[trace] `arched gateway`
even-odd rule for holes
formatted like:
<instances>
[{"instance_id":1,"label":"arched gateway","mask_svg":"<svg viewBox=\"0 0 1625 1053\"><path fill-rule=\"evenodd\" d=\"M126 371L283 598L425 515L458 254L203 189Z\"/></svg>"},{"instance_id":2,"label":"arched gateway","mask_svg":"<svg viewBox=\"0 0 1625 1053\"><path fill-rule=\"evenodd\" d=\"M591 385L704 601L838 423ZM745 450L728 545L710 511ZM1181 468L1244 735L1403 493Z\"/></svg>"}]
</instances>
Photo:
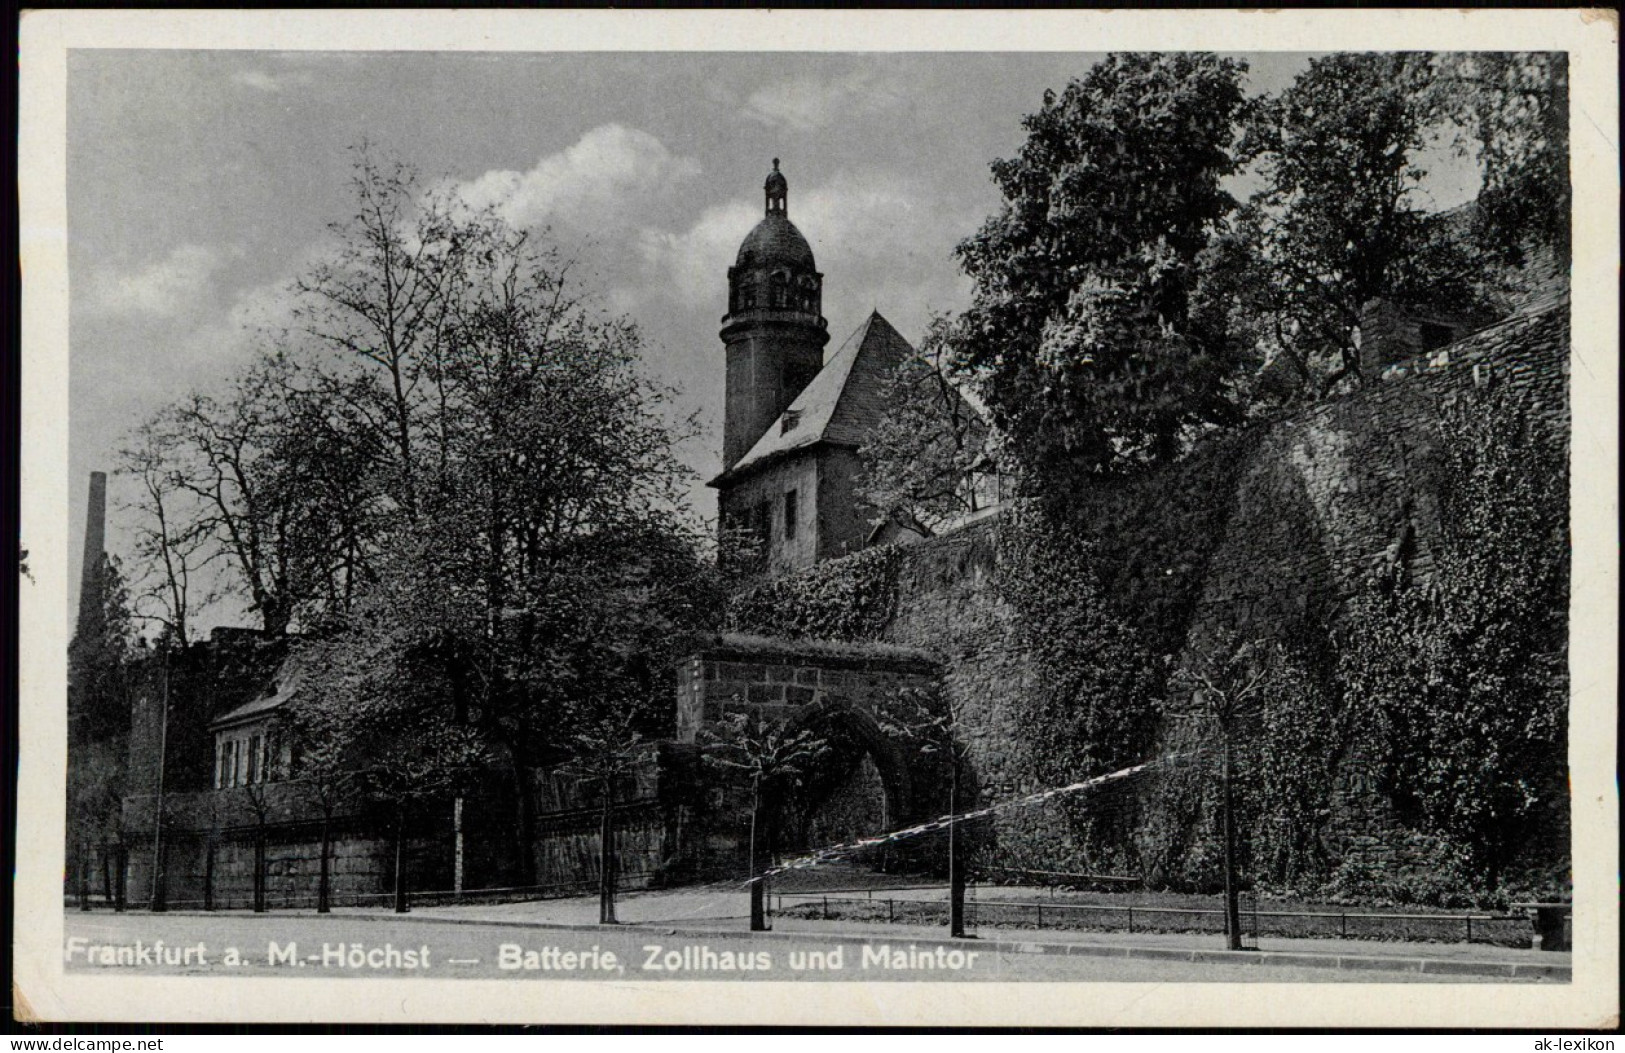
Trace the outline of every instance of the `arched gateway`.
<instances>
[{"instance_id":1,"label":"arched gateway","mask_svg":"<svg viewBox=\"0 0 1625 1053\"><path fill-rule=\"evenodd\" d=\"M807 730L828 747L778 805L778 849L785 851L816 849L895 829L920 818L942 776L941 759L907 731L907 721L937 684L940 668L926 652L904 647L724 635L713 638L685 662L680 672L677 724L679 742L702 745L706 726L714 726L728 713L739 713L794 731Z\"/></svg>"}]
</instances>

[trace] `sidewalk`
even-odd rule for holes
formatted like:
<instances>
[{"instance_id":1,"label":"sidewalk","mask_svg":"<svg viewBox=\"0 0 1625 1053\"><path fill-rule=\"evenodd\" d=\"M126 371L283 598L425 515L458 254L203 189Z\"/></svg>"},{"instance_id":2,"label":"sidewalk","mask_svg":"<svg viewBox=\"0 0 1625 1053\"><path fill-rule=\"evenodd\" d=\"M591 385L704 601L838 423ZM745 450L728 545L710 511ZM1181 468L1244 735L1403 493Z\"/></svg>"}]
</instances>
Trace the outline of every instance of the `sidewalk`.
<instances>
[{"instance_id":1,"label":"sidewalk","mask_svg":"<svg viewBox=\"0 0 1625 1053\"><path fill-rule=\"evenodd\" d=\"M1374 970L1571 981L1571 954L1473 943L1433 943L1326 938L1260 937L1257 950L1235 952L1224 949L1222 935L1195 933L1141 933L1062 930L1002 929L983 926L972 931L979 945L999 952L1112 956L1148 959L1286 965L1355 971ZM731 888L623 893L617 900L617 916L622 924L657 929L672 935L741 934L748 932L748 897L742 889ZM592 929L598 924L597 896L525 902L413 908L413 919L457 924L490 923L542 928ZM774 931L753 937L771 939L804 934L853 943L906 940L912 942L949 943L944 926L780 917L770 919ZM334 912L363 917L397 918L386 911L355 909Z\"/></svg>"}]
</instances>

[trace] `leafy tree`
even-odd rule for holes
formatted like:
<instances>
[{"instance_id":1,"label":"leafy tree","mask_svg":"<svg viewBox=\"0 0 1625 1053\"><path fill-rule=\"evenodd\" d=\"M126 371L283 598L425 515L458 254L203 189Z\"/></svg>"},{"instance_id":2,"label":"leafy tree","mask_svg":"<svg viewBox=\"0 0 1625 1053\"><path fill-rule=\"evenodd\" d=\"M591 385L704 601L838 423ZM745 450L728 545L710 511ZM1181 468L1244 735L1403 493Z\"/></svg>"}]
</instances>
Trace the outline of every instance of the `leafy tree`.
<instances>
[{"instance_id":1,"label":"leafy tree","mask_svg":"<svg viewBox=\"0 0 1625 1053\"><path fill-rule=\"evenodd\" d=\"M276 722L278 733L289 743L291 759L288 776L306 787L321 811L320 846L317 913L330 913L332 899L331 859L332 855L332 822L338 808L348 800L353 792L360 759L351 755L357 744L357 730L350 725L351 713L343 708L300 692Z\"/></svg>"},{"instance_id":2,"label":"leafy tree","mask_svg":"<svg viewBox=\"0 0 1625 1053\"><path fill-rule=\"evenodd\" d=\"M1432 91L1458 124L1467 128L1485 177L1475 209L1479 241L1500 259L1513 264L1523 263L1525 250L1532 245L1551 246L1562 259L1568 255L1571 196L1569 171L1568 86L1567 55L1562 52L1461 52L1436 56Z\"/></svg>"},{"instance_id":3,"label":"leafy tree","mask_svg":"<svg viewBox=\"0 0 1625 1053\"><path fill-rule=\"evenodd\" d=\"M119 560L104 554L89 583L90 593L81 604L81 617L68 651L68 698L67 847L69 868L83 879L93 845L104 844L118 837L120 803L124 791L125 755L133 688L142 656L136 640L127 589Z\"/></svg>"},{"instance_id":4,"label":"leafy tree","mask_svg":"<svg viewBox=\"0 0 1625 1053\"><path fill-rule=\"evenodd\" d=\"M941 692L905 689L890 707L880 713L880 725L887 733L912 744L921 755L945 761L949 769L946 816L955 817L971 802L963 799L961 785L963 776L970 768L970 753L961 713L952 698ZM948 856L950 899L949 921L950 935L957 938L965 935L964 913L966 880L962 824L954 818L948 825Z\"/></svg>"},{"instance_id":5,"label":"leafy tree","mask_svg":"<svg viewBox=\"0 0 1625 1053\"><path fill-rule=\"evenodd\" d=\"M1423 54L1343 54L1313 59L1287 90L1255 107L1241 146L1244 155L1260 161L1266 185L1238 220L1243 255L1211 260L1232 267L1231 281L1257 290L1236 305L1254 316L1254 337L1264 336L1268 353L1285 357L1311 397L1327 394L1346 379L1359 380L1360 364L1356 335L1364 305L1377 298L1458 308L1475 307L1474 260L1444 219L1423 210L1421 193L1426 173L1415 160L1445 116L1434 93L1431 57Z\"/></svg>"},{"instance_id":6,"label":"leafy tree","mask_svg":"<svg viewBox=\"0 0 1625 1053\"><path fill-rule=\"evenodd\" d=\"M1240 420L1225 384L1235 367L1227 339L1194 325L1189 309L1199 255L1234 202L1221 183L1236 167L1230 153L1235 120L1244 108L1240 82L1246 64L1203 54L1116 54L1097 65L1023 121L1028 136L1017 156L992 165L1005 205L957 249L962 266L975 283L972 306L962 318L955 365L975 375L979 390L1025 474L1035 483L1081 479L1172 459L1200 430Z\"/></svg>"},{"instance_id":7,"label":"leafy tree","mask_svg":"<svg viewBox=\"0 0 1625 1053\"><path fill-rule=\"evenodd\" d=\"M396 911L406 910L405 838L410 818L426 804L452 798L492 756L486 741L447 704L458 688L434 662L421 660L409 635L390 631L384 610L370 605L383 599L370 597L359 618L384 629L376 633L353 628L302 644L298 658L306 670L283 715L284 727L297 729L295 773L325 781L332 800L350 784L388 815L395 841L394 890Z\"/></svg>"},{"instance_id":8,"label":"leafy tree","mask_svg":"<svg viewBox=\"0 0 1625 1053\"><path fill-rule=\"evenodd\" d=\"M766 931L766 882L771 863L772 819L783 793L797 785L828 751L828 742L810 731L767 719L758 712L730 712L703 732L706 764L749 785L751 794L748 852L751 931Z\"/></svg>"},{"instance_id":9,"label":"leafy tree","mask_svg":"<svg viewBox=\"0 0 1625 1053\"><path fill-rule=\"evenodd\" d=\"M444 437L435 425L445 425L445 391L440 380L457 303L470 266L492 250L487 231L445 192L424 187L418 172L402 162L378 157L367 143L356 146L352 182L356 214L329 227L339 248L332 257L318 264L294 286L301 299L294 320L297 331L331 356L354 367L374 382L367 408L387 456L383 488L408 520L417 517L426 480L443 480L448 469Z\"/></svg>"},{"instance_id":10,"label":"leafy tree","mask_svg":"<svg viewBox=\"0 0 1625 1053\"><path fill-rule=\"evenodd\" d=\"M888 375L878 394L885 409L869 440L860 451L864 466L858 485L859 495L885 518L926 537L994 500L986 492L986 480L996 478L988 426L951 378L952 337L948 318L933 319L918 356L909 358Z\"/></svg>"}]
</instances>

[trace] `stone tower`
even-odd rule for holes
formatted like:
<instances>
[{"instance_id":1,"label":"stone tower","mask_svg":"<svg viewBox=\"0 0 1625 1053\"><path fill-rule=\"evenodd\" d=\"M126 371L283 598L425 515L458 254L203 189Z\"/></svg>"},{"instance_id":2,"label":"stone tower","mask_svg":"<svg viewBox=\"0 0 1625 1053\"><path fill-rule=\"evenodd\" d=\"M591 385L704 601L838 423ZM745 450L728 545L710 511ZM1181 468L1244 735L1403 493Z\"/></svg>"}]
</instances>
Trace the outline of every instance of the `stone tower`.
<instances>
[{"instance_id":1,"label":"stone tower","mask_svg":"<svg viewBox=\"0 0 1625 1053\"><path fill-rule=\"evenodd\" d=\"M728 270L729 300L720 335L726 346L726 382L723 455L725 471L737 463L767 431L820 370L828 333L825 319L821 316L821 276L807 241L787 217L788 186L776 159L765 183L766 214L742 243L734 266Z\"/></svg>"}]
</instances>

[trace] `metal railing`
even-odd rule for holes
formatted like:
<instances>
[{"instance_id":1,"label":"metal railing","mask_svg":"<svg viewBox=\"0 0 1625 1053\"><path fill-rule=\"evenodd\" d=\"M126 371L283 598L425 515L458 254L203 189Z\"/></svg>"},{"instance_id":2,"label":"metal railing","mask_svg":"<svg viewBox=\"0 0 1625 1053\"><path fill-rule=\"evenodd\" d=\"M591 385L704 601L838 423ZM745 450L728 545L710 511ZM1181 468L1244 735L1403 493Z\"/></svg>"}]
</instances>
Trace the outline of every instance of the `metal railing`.
<instances>
[{"instance_id":1,"label":"metal railing","mask_svg":"<svg viewBox=\"0 0 1625 1053\"><path fill-rule=\"evenodd\" d=\"M1294 931L1284 926L1265 926L1265 919L1307 919L1323 923L1318 932L1301 932L1297 935L1349 938L1375 937L1381 927L1394 922L1429 923L1445 927L1460 926L1466 942L1475 942L1474 924L1478 924L1478 938L1486 937L1485 925L1500 923L1528 923L1526 916L1516 914L1460 913L1442 914L1260 910L1250 909L1243 913L1252 921L1255 934L1271 928L1279 933ZM972 905L984 924L990 915L1010 913L1029 916L1035 928L1046 928L1046 917L1050 924L1083 914L1107 915L1120 919L1122 929L1129 932L1169 929L1169 924L1157 924L1158 919L1217 919L1217 931L1223 930L1224 909L1202 908L1137 905L1076 904L1031 900L978 900ZM884 904L888 923L895 923L899 910L946 912L946 900L886 897L878 899L872 894L896 889L866 890L863 898L835 892L774 893L775 911L783 911L788 899L790 908L817 904L824 919L831 918L831 904ZM1214 926L1201 926L1195 931L1216 931ZM1054 928L1066 928L1064 924L1049 925Z\"/></svg>"}]
</instances>

